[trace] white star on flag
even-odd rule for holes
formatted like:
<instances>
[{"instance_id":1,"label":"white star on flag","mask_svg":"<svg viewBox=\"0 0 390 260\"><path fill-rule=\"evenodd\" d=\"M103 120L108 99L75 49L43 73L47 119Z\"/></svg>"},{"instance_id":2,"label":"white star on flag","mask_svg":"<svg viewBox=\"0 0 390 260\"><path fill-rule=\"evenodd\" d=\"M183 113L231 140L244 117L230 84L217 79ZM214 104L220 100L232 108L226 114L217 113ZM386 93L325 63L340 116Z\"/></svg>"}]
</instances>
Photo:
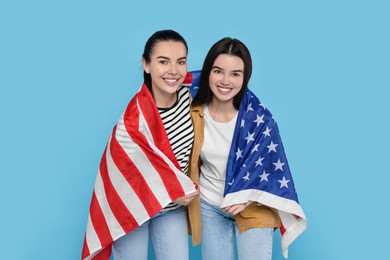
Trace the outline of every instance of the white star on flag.
<instances>
[{"instance_id":1,"label":"white star on flag","mask_svg":"<svg viewBox=\"0 0 390 260\"><path fill-rule=\"evenodd\" d=\"M267 126L265 131L263 133L264 135L270 137L270 131L273 130L267 127L269 126Z\"/></svg>"},{"instance_id":2,"label":"white star on flag","mask_svg":"<svg viewBox=\"0 0 390 260\"><path fill-rule=\"evenodd\" d=\"M284 187L288 188L288 185L287 185L290 180L286 180L285 177L284 175L282 180L279 180L277 181L281 183L280 188Z\"/></svg>"},{"instance_id":3,"label":"white star on flag","mask_svg":"<svg viewBox=\"0 0 390 260\"><path fill-rule=\"evenodd\" d=\"M271 174L267 173L266 172L264 169L263 172L260 176L259 174L260 179L261 177L260 182L264 180L268 182L268 176Z\"/></svg>"},{"instance_id":4,"label":"white star on flag","mask_svg":"<svg viewBox=\"0 0 390 260\"><path fill-rule=\"evenodd\" d=\"M241 151L238 147L236 154L236 160L240 159L238 158L243 158L242 153L242 149Z\"/></svg>"},{"instance_id":5,"label":"white star on flag","mask_svg":"<svg viewBox=\"0 0 390 260\"><path fill-rule=\"evenodd\" d=\"M283 170L283 165L286 163L281 163L280 159L277 159L279 160L275 163L273 163L275 166L275 170L274 171L278 170L279 168L282 172Z\"/></svg>"},{"instance_id":6,"label":"white star on flag","mask_svg":"<svg viewBox=\"0 0 390 260\"><path fill-rule=\"evenodd\" d=\"M252 174L250 172L246 172L248 173L243 177L244 181L246 181L250 180L249 176Z\"/></svg>"},{"instance_id":7,"label":"white star on flag","mask_svg":"<svg viewBox=\"0 0 390 260\"><path fill-rule=\"evenodd\" d=\"M252 121L255 122L256 122L257 126L257 127L262 123L264 123L264 120L263 119L265 115L263 115L260 117L259 115L255 115L257 116L256 120Z\"/></svg>"},{"instance_id":8,"label":"white star on flag","mask_svg":"<svg viewBox=\"0 0 390 260\"><path fill-rule=\"evenodd\" d=\"M276 154L276 146L278 146L278 144L274 144L272 140L270 144L270 145L267 146L268 150L269 148L268 153L271 153L269 152L274 151Z\"/></svg>"},{"instance_id":9,"label":"white star on flag","mask_svg":"<svg viewBox=\"0 0 390 260\"><path fill-rule=\"evenodd\" d=\"M258 152L258 148L260 144L255 144L255 145L251 151L251 154L255 152Z\"/></svg>"},{"instance_id":10,"label":"white star on flag","mask_svg":"<svg viewBox=\"0 0 390 260\"><path fill-rule=\"evenodd\" d=\"M249 103L247 107L247 112L252 111L254 111L252 107L252 103Z\"/></svg>"},{"instance_id":11,"label":"white star on flag","mask_svg":"<svg viewBox=\"0 0 390 260\"><path fill-rule=\"evenodd\" d=\"M263 166L262 162L264 159L265 158L260 156L256 162L255 163L255 167L257 167L259 165Z\"/></svg>"},{"instance_id":12,"label":"white star on flag","mask_svg":"<svg viewBox=\"0 0 390 260\"><path fill-rule=\"evenodd\" d=\"M253 139L255 133L250 134L250 132L248 132L248 134L246 138L245 138L247 141L247 145L250 141L254 141L254 137Z\"/></svg>"}]
</instances>

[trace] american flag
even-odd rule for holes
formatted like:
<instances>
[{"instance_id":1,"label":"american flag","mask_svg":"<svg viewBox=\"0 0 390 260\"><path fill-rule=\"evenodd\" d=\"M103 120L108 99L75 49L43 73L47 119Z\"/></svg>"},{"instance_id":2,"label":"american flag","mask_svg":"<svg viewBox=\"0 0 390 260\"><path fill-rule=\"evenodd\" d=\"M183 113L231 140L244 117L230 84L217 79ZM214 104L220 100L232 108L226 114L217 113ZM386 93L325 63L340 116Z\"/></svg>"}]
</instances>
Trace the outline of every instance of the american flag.
<instances>
[{"instance_id":1,"label":"american flag","mask_svg":"<svg viewBox=\"0 0 390 260\"><path fill-rule=\"evenodd\" d=\"M106 260L110 257L113 242L141 225L159 212L172 201L179 197L196 191L196 186L193 181L182 172L173 152L158 111L153 99L147 88L144 84L129 103L125 111L114 128L112 134L109 139L101 160L92 197L82 253L82 259L99 259ZM188 73L183 85L190 86L193 79L192 74Z\"/></svg>"},{"instance_id":2,"label":"american flag","mask_svg":"<svg viewBox=\"0 0 390 260\"><path fill-rule=\"evenodd\" d=\"M221 208L235 204L253 201L277 209L280 217L282 225L280 229L281 235L281 244L284 257L288 258L288 246L307 228L307 223L305 215L299 203L292 176L290 171L277 125L271 113L249 89L245 94L240 105L232 143L228 159L224 199L222 203Z\"/></svg>"}]
</instances>

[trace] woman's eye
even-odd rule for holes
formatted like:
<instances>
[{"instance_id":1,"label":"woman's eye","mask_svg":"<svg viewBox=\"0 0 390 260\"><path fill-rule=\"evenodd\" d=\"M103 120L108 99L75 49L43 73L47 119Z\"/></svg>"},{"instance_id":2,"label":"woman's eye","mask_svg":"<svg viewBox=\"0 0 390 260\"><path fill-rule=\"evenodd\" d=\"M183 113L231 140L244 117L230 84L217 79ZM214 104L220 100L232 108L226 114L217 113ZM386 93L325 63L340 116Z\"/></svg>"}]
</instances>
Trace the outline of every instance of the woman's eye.
<instances>
[{"instance_id":1,"label":"woman's eye","mask_svg":"<svg viewBox=\"0 0 390 260\"><path fill-rule=\"evenodd\" d=\"M182 60L184 61L181 61L177 62L181 65L185 65L186 63L186 61Z\"/></svg>"},{"instance_id":2,"label":"woman's eye","mask_svg":"<svg viewBox=\"0 0 390 260\"><path fill-rule=\"evenodd\" d=\"M160 60L159 63L162 64L167 64L167 61L165 60Z\"/></svg>"}]
</instances>

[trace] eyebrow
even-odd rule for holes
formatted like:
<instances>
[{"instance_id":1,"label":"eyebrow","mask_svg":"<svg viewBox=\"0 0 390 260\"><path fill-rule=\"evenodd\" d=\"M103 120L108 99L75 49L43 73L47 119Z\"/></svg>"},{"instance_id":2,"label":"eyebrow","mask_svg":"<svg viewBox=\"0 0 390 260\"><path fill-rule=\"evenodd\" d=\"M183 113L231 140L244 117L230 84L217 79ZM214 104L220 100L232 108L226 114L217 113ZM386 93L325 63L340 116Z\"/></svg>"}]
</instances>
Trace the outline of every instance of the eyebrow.
<instances>
[{"instance_id":1,"label":"eyebrow","mask_svg":"<svg viewBox=\"0 0 390 260\"><path fill-rule=\"evenodd\" d=\"M212 69L214 69L225 70L217 66L213 66ZM239 72L243 73L243 70L232 70L232 72Z\"/></svg>"},{"instance_id":2,"label":"eyebrow","mask_svg":"<svg viewBox=\"0 0 390 260\"><path fill-rule=\"evenodd\" d=\"M155 59L159 59L160 58L169 60L171 59L165 56L159 56ZM178 58L178 60L187 59L187 57L183 56L185 57Z\"/></svg>"}]
</instances>

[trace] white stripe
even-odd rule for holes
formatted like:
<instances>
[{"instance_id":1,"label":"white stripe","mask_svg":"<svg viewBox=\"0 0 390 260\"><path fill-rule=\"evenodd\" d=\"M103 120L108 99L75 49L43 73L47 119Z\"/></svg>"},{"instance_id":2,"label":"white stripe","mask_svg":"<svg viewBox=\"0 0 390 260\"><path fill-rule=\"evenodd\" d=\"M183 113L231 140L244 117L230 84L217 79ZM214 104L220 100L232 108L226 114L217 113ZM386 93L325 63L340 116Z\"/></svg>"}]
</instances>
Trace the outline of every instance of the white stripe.
<instances>
[{"instance_id":1,"label":"white stripe","mask_svg":"<svg viewBox=\"0 0 390 260\"><path fill-rule=\"evenodd\" d=\"M137 104L139 112L139 130L146 136L149 146L153 149L156 154L160 155L163 159L174 172L176 175L186 195L196 191L195 186L192 180L181 171L182 170L177 169L173 162L169 160L169 158L161 151L155 146L152 136L145 119L144 115L143 115L139 105L138 100L137 99Z\"/></svg>"},{"instance_id":2,"label":"white stripe","mask_svg":"<svg viewBox=\"0 0 390 260\"><path fill-rule=\"evenodd\" d=\"M90 252L90 255L84 258L83 260L89 260L93 258L100 253L103 249L100 249L94 252Z\"/></svg>"},{"instance_id":3,"label":"white stripe","mask_svg":"<svg viewBox=\"0 0 390 260\"><path fill-rule=\"evenodd\" d=\"M291 243L306 229L307 225L306 219L300 218L302 219L297 219L292 215L288 213L281 211L279 211L279 215L286 231L285 232L281 238L281 245L284 257L287 258L288 256L288 248Z\"/></svg>"},{"instance_id":4,"label":"white stripe","mask_svg":"<svg viewBox=\"0 0 390 260\"><path fill-rule=\"evenodd\" d=\"M150 218L141 201L133 189L116 166L112 158L110 150L111 149L106 149L106 156L107 166L110 178L115 189L122 201L133 216L139 225L140 225ZM111 142L111 137L107 146L109 148Z\"/></svg>"},{"instance_id":5,"label":"white stripe","mask_svg":"<svg viewBox=\"0 0 390 260\"><path fill-rule=\"evenodd\" d=\"M248 201L255 201L273 208L281 210L289 213L294 214L304 219L306 219L305 215L300 205L295 201L278 196L271 193L260 190L254 189L250 189L246 190L243 190L232 193L227 194L223 200L221 208L229 206L240 203L245 203Z\"/></svg>"},{"instance_id":6,"label":"white stripe","mask_svg":"<svg viewBox=\"0 0 390 260\"><path fill-rule=\"evenodd\" d=\"M89 213L88 219L86 231L86 237L85 235L87 245L90 252L91 253L102 248L100 241L96 232L92 224L92 221Z\"/></svg>"},{"instance_id":7,"label":"white stripe","mask_svg":"<svg viewBox=\"0 0 390 260\"><path fill-rule=\"evenodd\" d=\"M123 236L125 233L123 229L117 220L111 209L106 196L103 182L100 171L99 172L96 181L95 186L95 190L100 192L96 192L96 196L100 206L106 222L111 236L114 240L119 237Z\"/></svg>"}]
</instances>

